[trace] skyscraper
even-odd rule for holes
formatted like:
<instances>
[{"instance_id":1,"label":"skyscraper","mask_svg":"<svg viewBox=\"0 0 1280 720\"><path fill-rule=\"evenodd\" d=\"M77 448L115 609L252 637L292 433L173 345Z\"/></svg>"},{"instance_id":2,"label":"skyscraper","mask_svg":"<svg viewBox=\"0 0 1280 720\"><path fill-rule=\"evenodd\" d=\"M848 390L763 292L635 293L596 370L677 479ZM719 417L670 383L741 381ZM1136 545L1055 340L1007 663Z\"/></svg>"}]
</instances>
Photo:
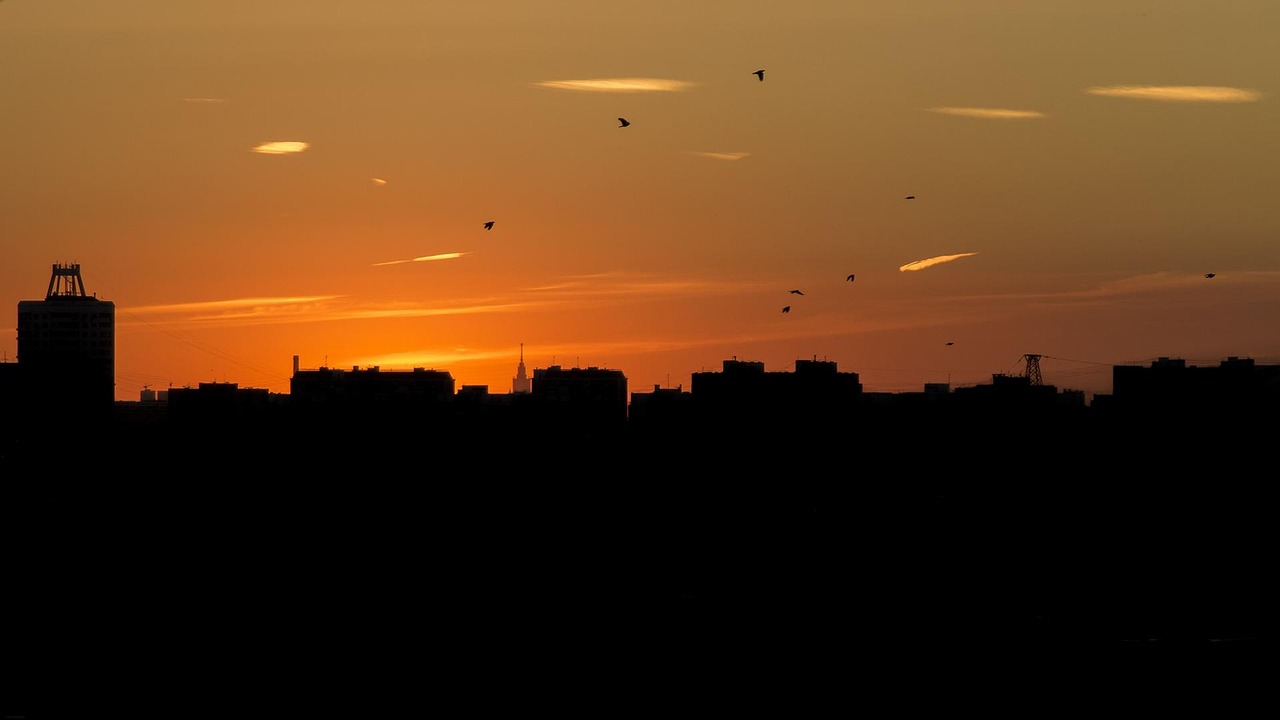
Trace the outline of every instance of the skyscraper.
<instances>
[{"instance_id":1,"label":"skyscraper","mask_svg":"<svg viewBox=\"0 0 1280 720\"><path fill-rule=\"evenodd\" d=\"M28 408L43 416L66 418L109 415L114 405L114 303L86 294L79 264L54 264L45 300L23 300L18 303L18 359Z\"/></svg>"},{"instance_id":2,"label":"skyscraper","mask_svg":"<svg viewBox=\"0 0 1280 720\"><path fill-rule=\"evenodd\" d=\"M520 344L520 359L516 376L513 380L512 389L512 394L527 393L531 392L531 381L526 372L526 367L523 358L523 343Z\"/></svg>"}]
</instances>

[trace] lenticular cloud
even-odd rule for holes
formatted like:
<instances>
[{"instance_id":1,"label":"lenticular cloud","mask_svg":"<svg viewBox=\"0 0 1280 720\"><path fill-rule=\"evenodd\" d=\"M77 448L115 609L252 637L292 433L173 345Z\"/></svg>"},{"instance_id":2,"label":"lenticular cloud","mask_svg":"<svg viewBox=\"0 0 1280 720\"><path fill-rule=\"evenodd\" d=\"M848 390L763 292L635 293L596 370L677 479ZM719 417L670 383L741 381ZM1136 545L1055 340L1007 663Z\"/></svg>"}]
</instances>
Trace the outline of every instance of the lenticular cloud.
<instances>
[{"instance_id":1,"label":"lenticular cloud","mask_svg":"<svg viewBox=\"0 0 1280 720\"><path fill-rule=\"evenodd\" d=\"M259 144L253 148L253 152L261 154L278 155L299 153L304 151L309 147L308 143L300 141L273 141Z\"/></svg>"},{"instance_id":2,"label":"lenticular cloud","mask_svg":"<svg viewBox=\"0 0 1280 720\"><path fill-rule=\"evenodd\" d=\"M1085 90L1086 94L1108 97L1117 97L1172 102L1195 102L1228 103L1254 102L1260 99L1261 94L1253 90L1239 88L1216 86L1110 86L1108 87L1092 87Z\"/></svg>"},{"instance_id":3,"label":"lenticular cloud","mask_svg":"<svg viewBox=\"0 0 1280 720\"><path fill-rule=\"evenodd\" d=\"M632 93L639 92L679 92L694 88L694 83L670 79L635 77L631 78L607 78L534 82L534 85L545 88L594 92Z\"/></svg>"},{"instance_id":4,"label":"lenticular cloud","mask_svg":"<svg viewBox=\"0 0 1280 720\"><path fill-rule=\"evenodd\" d=\"M930 112L959 116L992 119L1010 119L1014 120L1035 119L1041 119L1047 117L1044 113L1037 111L1007 109L1001 108L950 107L929 108Z\"/></svg>"}]
</instances>

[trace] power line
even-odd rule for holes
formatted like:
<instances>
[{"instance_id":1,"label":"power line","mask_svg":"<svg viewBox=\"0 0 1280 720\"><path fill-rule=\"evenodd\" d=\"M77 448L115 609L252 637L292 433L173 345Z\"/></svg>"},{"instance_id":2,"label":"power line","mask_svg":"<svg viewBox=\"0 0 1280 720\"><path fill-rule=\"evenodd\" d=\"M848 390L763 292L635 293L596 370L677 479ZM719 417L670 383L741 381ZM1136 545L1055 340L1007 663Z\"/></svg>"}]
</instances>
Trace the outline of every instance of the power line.
<instances>
[{"instance_id":1,"label":"power line","mask_svg":"<svg viewBox=\"0 0 1280 720\"><path fill-rule=\"evenodd\" d=\"M192 338L184 337L172 331L156 325L130 312L124 307L118 307L117 309L139 323L182 343L227 362L256 372L272 380L281 381L289 379L287 376L283 376L232 356L219 348L203 343Z\"/></svg>"}]
</instances>

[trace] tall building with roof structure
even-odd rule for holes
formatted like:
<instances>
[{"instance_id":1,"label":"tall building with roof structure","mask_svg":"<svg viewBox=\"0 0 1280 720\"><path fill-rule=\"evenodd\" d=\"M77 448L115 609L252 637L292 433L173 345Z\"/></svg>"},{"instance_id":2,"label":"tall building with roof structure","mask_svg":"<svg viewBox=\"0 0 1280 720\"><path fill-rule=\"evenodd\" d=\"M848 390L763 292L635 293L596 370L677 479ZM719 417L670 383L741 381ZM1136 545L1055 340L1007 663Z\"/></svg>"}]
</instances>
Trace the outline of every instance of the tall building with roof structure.
<instances>
[{"instance_id":1,"label":"tall building with roof structure","mask_svg":"<svg viewBox=\"0 0 1280 720\"><path fill-rule=\"evenodd\" d=\"M67 417L68 413L106 416L112 412L115 399L114 363L115 356L114 333L115 306L113 302L102 300L86 292L79 263L54 264L45 299L20 301L18 305L18 359L25 388L25 400L37 414Z\"/></svg>"}]
</instances>

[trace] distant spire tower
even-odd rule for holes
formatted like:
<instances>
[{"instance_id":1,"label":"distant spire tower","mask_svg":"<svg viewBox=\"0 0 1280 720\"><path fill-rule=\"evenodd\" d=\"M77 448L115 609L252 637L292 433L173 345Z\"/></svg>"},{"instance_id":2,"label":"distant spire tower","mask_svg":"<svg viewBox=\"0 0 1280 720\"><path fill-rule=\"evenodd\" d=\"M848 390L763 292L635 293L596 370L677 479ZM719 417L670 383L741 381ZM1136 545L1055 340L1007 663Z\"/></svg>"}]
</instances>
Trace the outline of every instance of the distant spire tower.
<instances>
[{"instance_id":1,"label":"distant spire tower","mask_svg":"<svg viewBox=\"0 0 1280 720\"><path fill-rule=\"evenodd\" d=\"M520 358L516 377L513 379L512 390L513 394L527 393L531 392L531 382L527 375L526 367L523 358L523 342L520 345Z\"/></svg>"}]
</instances>

